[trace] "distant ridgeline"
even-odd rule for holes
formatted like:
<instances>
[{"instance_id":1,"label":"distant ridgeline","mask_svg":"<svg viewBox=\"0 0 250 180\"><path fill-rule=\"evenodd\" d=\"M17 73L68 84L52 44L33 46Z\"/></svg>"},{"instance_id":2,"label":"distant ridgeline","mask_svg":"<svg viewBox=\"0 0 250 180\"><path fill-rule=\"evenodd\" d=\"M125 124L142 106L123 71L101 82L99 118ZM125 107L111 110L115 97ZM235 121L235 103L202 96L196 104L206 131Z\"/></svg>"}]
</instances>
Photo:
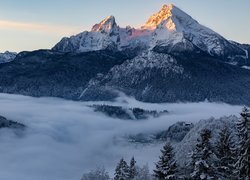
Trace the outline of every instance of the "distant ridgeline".
<instances>
[{"instance_id":1,"label":"distant ridgeline","mask_svg":"<svg viewBox=\"0 0 250 180\"><path fill-rule=\"evenodd\" d=\"M245 45L230 41L208 28L200 24L190 16L174 5L164 5L159 12L151 16L144 26L138 29L130 27L122 28L117 25L114 17L110 16L94 26L90 32L86 31L68 38L64 38L50 50L39 50L31 52L20 52L13 61L0 64L0 92L20 94L39 97L44 96L62 97L67 99L88 101L105 100L111 100L119 96L120 91L139 100L149 102L195 102L207 100L214 102L223 102L233 104L245 104L250 105L250 57L250 45Z\"/></svg>"}]
</instances>

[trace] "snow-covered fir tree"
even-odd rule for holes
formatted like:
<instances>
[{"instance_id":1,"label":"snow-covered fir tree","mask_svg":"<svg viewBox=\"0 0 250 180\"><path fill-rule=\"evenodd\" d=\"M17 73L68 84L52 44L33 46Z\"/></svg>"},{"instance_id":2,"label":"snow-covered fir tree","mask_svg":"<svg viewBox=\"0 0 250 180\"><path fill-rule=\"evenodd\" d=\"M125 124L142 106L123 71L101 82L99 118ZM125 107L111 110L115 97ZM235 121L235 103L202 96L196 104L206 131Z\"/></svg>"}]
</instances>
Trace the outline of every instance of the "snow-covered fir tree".
<instances>
[{"instance_id":1,"label":"snow-covered fir tree","mask_svg":"<svg viewBox=\"0 0 250 180\"><path fill-rule=\"evenodd\" d=\"M129 177L130 179L134 179L134 178L137 174L137 170L135 158L133 157L132 157L130 162L129 173Z\"/></svg>"},{"instance_id":2,"label":"snow-covered fir tree","mask_svg":"<svg viewBox=\"0 0 250 180\"><path fill-rule=\"evenodd\" d=\"M198 179L204 180L213 179L217 179L216 176L216 171L214 167L214 162L216 158L216 156L210 143L211 135L211 131L207 129L204 129L200 134L200 138L197 140L198 142L192 154L191 159L192 157L192 162L191 164L192 168L191 179L195 179L200 180Z\"/></svg>"},{"instance_id":3,"label":"snow-covered fir tree","mask_svg":"<svg viewBox=\"0 0 250 180\"><path fill-rule=\"evenodd\" d=\"M161 151L161 156L158 158L160 159L156 164L156 169L154 170L154 174L157 179L162 180L172 180L177 179L176 176L177 171L177 167L175 159L175 154L173 150L173 148L168 142L163 148Z\"/></svg>"},{"instance_id":4,"label":"snow-covered fir tree","mask_svg":"<svg viewBox=\"0 0 250 180\"><path fill-rule=\"evenodd\" d=\"M237 155L235 151L235 146L232 137L233 137L227 125L225 123L225 125L221 131L219 133L219 138L216 143L216 154L218 159L217 168L218 173L221 179L235 179L234 173L235 175L235 170L234 163L235 165Z\"/></svg>"},{"instance_id":5,"label":"snow-covered fir tree","mask_svg":"<svg viewBox=\"0 0 250 180\"><path fill-rule=\"evenodd\" d=\"M245 107L244 107L241 113L241 117L237 123L238 134L240 139L239 148L239 155L237 163L236 162L237 171L239 179L249 180L250 178L250 111Z\"/></svg>"},{"instance_id":6,"label":"snow-covered fir tree","mask_svg":"<svg viewBox=\"0 0 250 180\"><path fill-rule=\"evenodd\" d=\"M122 158L118 164L115 170L115 174L113 175L115 175L114 180L129 180L130 178L130 171L129 166L128 166L126 161Z\"/></svg>"}]
</instances>

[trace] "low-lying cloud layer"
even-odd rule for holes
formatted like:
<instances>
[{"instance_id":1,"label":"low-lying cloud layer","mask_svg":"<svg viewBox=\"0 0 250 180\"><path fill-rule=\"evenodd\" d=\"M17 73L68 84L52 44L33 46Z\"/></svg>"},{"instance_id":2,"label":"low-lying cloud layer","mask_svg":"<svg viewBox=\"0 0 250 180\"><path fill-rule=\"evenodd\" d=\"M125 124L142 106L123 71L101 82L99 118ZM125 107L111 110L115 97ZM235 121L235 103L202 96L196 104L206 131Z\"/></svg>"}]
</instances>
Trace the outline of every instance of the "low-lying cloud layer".
<instances>
[{"instance_id":1,"label":"low-lying cloud layer","mask_svg":"<svg viewBox=\"0 0 250 180\"><path fill-rule=\"evenodd\" d=\"M225 104L205 103L167 104L152 104L139 102L131 98L125 97L118 99L117 102L97 102L101 104L121 105L127 107L139 107L151 110L168 110L170 113L159 118L142 121L126 121L107 117L100 113L94 113L92 109L86 106L94 103L89 102L76 102L54 98L35 98L16 95L0 94L0 115L4 116L10 119L23 123L28 126L24 133L15 134L12 130L0 129L0 152L1 156L0 167L0 175L1 179L10 180L58 180L69 180L80 179L83 173L97 166L105 165L111 173L122 156L128 161L133 154L140 164L148 164L152 167L158 156L162 144L146 145L138 145L130 144L121 138L124 134L136 134L142 132L156 132L167 129L169 125L179 121L197 122L201 119L206 119L212 116L216 118L221 116L234 114L238 115L242 107L238 106L232 106Z\"/></svg>"}]
</instances>

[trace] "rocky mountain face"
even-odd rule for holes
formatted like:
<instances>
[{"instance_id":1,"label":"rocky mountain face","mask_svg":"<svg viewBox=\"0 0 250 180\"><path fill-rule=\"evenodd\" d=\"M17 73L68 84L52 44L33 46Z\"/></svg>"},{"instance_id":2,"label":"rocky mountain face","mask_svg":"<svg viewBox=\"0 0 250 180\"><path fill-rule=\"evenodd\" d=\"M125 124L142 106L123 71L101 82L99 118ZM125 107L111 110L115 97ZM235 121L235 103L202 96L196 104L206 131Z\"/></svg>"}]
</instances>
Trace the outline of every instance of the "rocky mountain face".
<instances>
[{"instance_id":1,"label":"rocky mountain face","mask_svg":"<svg viewBox=\"0 0 250 180\"><path fill-rule=\"evenodd\" d=\"M139 29L129 27L123 28L118 26L113 16L109 16L99 23L93 26L92 31L86 31L68 38L64 38L50 50L42 50L31 52L23 52L17 55L16 60L10 63L0 65L0 92L24 94L34 96L52 96L78 100L110 100L118 96L120 91L144 101L153 102L202 101L206 100L227 102L233 104L250 104L250 94L248 90L250 86L250 59L248 55L250 51L250 46L227 40L219 34L200 24L190 16L174 5L164 5L159 12L151 16L145 24Z\"/></svg>"}]
</instances>

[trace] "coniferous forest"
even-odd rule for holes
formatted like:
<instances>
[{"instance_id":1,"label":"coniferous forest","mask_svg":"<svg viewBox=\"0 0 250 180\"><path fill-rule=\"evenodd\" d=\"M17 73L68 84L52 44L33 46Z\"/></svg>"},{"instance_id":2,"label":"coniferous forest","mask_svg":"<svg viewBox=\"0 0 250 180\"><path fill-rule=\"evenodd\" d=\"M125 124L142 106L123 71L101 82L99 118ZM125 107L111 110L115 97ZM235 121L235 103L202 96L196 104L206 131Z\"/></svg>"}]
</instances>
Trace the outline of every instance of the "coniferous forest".
<instances>
[{"instance_id":1,"label":"coniferous forest","mask_svg":"<svg viewBox=\"0 0 250 180\"><path fill-rule=\"evenodd\" d=\"M224 127L219 132L217 141L215 143L211 143L212 133L210 129L203 129L200 133L194 148L192 152L190 152L190 157L191 161L187 164L185 169L179 169L176 159L174 149L168 141L160 150L161 154L155 163L155 167L152 171L147 164L141 167L137 165L136 157L132 157L128 164L122 157L115 168L114 180L179 180L215 180L219 179L224 180L232 179L233 180L250 180L250 110L244 107L241 113L240 112L241 117L235 125L237 129L238 142L233 141L230 129L225 123ZM107 180L112 179L108 172L105 169L105 167L100 167L92 171L83 175L82 180Z\"/></svg>"}]
</instances>

